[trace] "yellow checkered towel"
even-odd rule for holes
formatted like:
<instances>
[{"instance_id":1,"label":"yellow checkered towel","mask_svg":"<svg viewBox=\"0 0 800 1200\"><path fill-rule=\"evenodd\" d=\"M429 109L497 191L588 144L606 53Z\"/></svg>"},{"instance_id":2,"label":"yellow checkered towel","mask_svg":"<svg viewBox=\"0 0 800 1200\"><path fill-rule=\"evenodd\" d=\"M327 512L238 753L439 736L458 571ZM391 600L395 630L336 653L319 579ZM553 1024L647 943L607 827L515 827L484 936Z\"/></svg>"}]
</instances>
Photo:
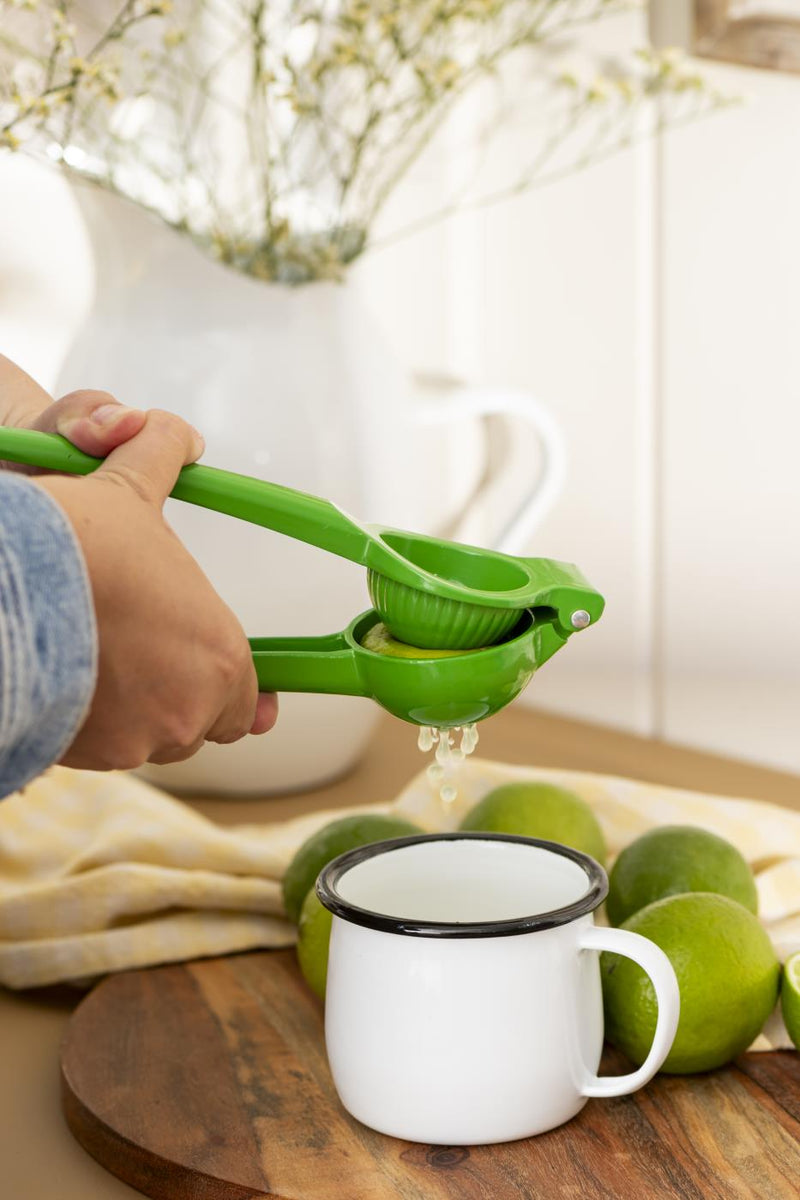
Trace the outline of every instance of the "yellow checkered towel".
<instances>
[{"instance_id":1,"label":"yellow checkered towel","mask_svg":"<svg viewBox=\"0 0 800 1200\"><path fill-rule=\"evenodd\" d=\"M92 977L112 971L262 947L287 946L295 940L295 929L283 914L280 880L297 847L314 831L332 819L356 811L395 812L430 830L455 828L467 810L497 784L522 779L548 780L576 791L594 808L613 855L642 833L660 824L691 824L716 832L736 845L755 870L762 919L781 959L800 948L800 814L767 803L709 795L625 779L571 771L517 767L471 758L459 773L459 797L445 811L423 769L393 802L320 812L282 823L219 827L186 805L128 774L92 774L54 767L24 791L0 801L0 985L21 988ZM755 1046L764 1049L790 1044L777 1016Z\"/></svg>"}]
</instances>

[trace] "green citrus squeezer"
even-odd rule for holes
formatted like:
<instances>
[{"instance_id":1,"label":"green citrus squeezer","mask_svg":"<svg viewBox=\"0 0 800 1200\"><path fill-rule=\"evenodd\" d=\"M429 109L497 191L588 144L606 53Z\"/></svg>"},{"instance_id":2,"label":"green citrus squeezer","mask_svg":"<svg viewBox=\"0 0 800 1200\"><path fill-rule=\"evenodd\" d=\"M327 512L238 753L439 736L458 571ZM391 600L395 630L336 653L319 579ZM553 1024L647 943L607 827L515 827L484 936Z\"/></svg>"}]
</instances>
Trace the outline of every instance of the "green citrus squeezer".
<instances>
[{"instance_id":1,"label":"green citrus squeezer","mask_svg":"<svg viewBox=\"0 0 800 1200\"><path fill-rule=\"evenodd\" d=\"M175 498L242 519L301 540L367 567L372 609L355 618L343 632L321 637L249 639L261 690L319 692L368 696L398 717L419 725L449 727L478 721L501 709L525 688L533 673L576 632L598 621L605 603L574 565L543 558L523 558L355 520L327 500L273 483L198 464L183 467L171 495ZM89 474L103 461L87 455L58 435L0 427L0 459L73 474ZM423 651L419 657L396 657L367 649L362 643L369 630L381 620L396 639ZM447 657L425 658L424 649L464 651Z\"/></svg>"}]
</instances>

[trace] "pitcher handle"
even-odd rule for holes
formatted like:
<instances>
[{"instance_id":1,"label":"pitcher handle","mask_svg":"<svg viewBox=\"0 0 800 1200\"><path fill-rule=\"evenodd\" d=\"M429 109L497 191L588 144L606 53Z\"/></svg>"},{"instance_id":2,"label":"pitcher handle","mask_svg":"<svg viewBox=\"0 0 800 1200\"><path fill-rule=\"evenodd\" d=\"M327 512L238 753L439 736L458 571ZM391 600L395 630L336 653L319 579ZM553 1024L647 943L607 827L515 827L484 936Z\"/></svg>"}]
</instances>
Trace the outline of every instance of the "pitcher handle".
<instances>
[{"instance_id":1,"label":"pitcher handle","mask_svg":"<svg viewBox=\"0 0 800 1200\"><path fill-rule=\"evenodd\" d=\"M619 1076L602 1077L590 1073L581 1089L583 1095L591 1097L613 1097L631 1093L646 1084L661 1067L671 1048L677 1029L680 1012L680 998L677 980L670 959L655 943L640 935L624 930L590 926L580 933L579 943L582 949L611 951L632 959L647 973L654 987L658 1006L656 1027L651 1048L644 1062L636 1071Z\"/></svg>"},{"instance_id":2,"label":"pitcher handle","mask_svg":"<svg viewBox=\"0 0 800 1200\"><path fill-rule=\"evenodd\" d=\"M542 466L536 479L512 510L501 515L496 528L484 539L490 548L511 554L521 554L527 547L531 536L562 491L566 477L566 451L565 440L560 428L547 407L530 393L520 390L491 387L473 387L448 378L420 375L416 376L420 383L448 385L447 401L430 401L419 408L419 420L426 424L439 424L452 419L456 412L461 416L485 416L494 415L521 418L535 430L541 448ZM506 453L487 478L481 479L464 507L467 512L481 493L507 469L510 455Z\"/></svg>"}]
</instances>

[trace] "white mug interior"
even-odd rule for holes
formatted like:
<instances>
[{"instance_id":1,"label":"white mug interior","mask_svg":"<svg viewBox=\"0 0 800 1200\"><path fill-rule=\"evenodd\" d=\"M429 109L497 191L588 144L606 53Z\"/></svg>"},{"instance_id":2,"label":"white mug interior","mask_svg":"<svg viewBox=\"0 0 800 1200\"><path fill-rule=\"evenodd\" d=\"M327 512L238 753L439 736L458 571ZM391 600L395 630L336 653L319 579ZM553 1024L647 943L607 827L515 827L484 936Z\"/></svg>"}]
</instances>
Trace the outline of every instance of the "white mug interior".
<instances>
[{"instance_id":1,"label":"white mug interior","mask_svg":"<svg viewBox=\"0 0 800 1200\"><path fill-rule=\"evenodd\" d=\"M394 847L356 862L340 875L335 886L336 893L347 904L385 917L448 924L512 921L554 912L580 902L592 889L592 882L581 864L561 852L531 842L472 837L420 841Z\"/></svg>"}]
</instances>

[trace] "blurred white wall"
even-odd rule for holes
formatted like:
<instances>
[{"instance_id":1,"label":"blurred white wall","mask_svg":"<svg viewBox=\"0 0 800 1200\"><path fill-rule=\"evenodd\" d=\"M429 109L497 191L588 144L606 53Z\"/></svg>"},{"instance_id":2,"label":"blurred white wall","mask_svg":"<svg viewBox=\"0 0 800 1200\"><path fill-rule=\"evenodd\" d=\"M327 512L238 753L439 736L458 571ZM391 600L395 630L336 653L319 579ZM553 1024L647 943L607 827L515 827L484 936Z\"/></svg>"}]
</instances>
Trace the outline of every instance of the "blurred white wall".
<instances>
[{"instance_id":1,"label":"blurred white wall","mask_svg":"<svg viewBox=\"0 0 800 1200\"><path fill-rule=\"evenodd\" d=\"M800 165L796 116L800 102L800 78L700 63L710 82L744 102L559 184L453 224L462 314L455 340L464 362L484 378L506 377L545 396L568 435L570 470L567 492L536 538L536 552L575 559L606 595L609 604L601 626L553 660L525 693L524 701L797 771L800 767L800 563L796 528L800 515L800 478L795 456L800 434ZM600 49L636 39L635 16L605 26L592 42Z\"/></svg>"},{"instance_id":2,"label":"blurred white wall","mask_svg":"<svg viewBox=\"0 0 800 1200\"><path fill-rule=\"evenodd\" d=\"M661 295L662 529L660 568L662 592L661 651L662 727L668 737L800 770L800 338L800 79L786 74L717 67L708 73L725 89L742 94L746 102L706 125L669 138L664 145L661 189L662 253Z\"/></svg>"},{"instance_id":3,"label":"blurred white wall","mask_svg":"<svg viewBox=\"0 0 800 1200\"><path fill-rule=\"evenodd\" d=\"M364 260L356 272L359 287L407 368L445 369L479 382L522 387L544 400L566 433L570 456L567 488L531 546L531 552L577 561L608 599L604 620L554 659L525 693L524 702L800 771L800 558L795 527L800 516L800 474L794 462L800 427L800 285L800 170L796 131L800 79L710 66L707 71L728 91L747 93L749 102L511 202L454 220ZM49 386L62 353L90 301L92 282L83 233L61 180L21 158L0 157L0 347ZM644 18L632 13L591 35L600 51L644 43ZM418 207L441 186L441 164L428 159L415 172L401 206ZM524 130L507 135L497 153L521 156Z\"/></svg>"},{"instance_id":4,"label":"blurred white wall","mask_svg":"<svg viewBox=\"0 0 800 1200\"><path fill-rule=\"evenodd\" d=\"M450 349L455 369L478 378L528 388L545 401L565 433L569 457L566 490L537 535L531 552L576 562L607 598L607 609L599 626L573 639L524 693L525 702L646 733L654 729L652 568L654 552L652 391L653 387L653 146L642 145L559 182L452 221L449 228L454 316ZM632 52L647 41L643 15L629 14L602 22L585 40L596 55ZM534 135L523 126L496 137L495 170L513 175L514 164L523 160Z\"/></svg>"}]
</instances>

